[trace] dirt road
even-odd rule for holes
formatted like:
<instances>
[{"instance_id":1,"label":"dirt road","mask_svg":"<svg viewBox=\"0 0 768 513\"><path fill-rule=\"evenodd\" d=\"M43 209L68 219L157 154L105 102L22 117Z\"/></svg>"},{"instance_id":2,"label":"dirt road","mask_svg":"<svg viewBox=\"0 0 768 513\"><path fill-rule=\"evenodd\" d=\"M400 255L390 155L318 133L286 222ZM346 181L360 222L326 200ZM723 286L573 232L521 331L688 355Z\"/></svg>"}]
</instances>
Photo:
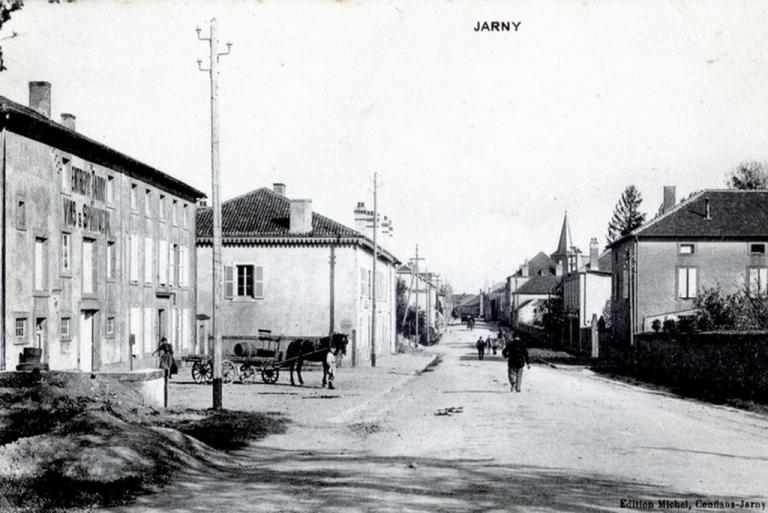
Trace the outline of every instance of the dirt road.
<instances>
[{"instance_id":1,"label":"dirt road","mask_svg":"<svg viewBox=\"0 0 768 513\"><path fill-rule=\"evenodd\" d=\"M460 327L452 329L435 349L440 355L439 364L373 397L358 397L350 407L300 411L300 400L285 412L298 420L286 434L270 437L234 455L230 464L203 474L186 474L164 494L143 497L134 505L112 511L292 511L301 512L328 511L620 511L651 501L654 509L661 509L658 500L677 500L682 509L739 511L725 506L748 499L768 509L768 419L728 408L712 406L610 381L581 368L552 368L538 364L526 372L522 394L510 393L506 378L506 364L498 355L478 362L472 345L483 328L469 332Z\"/></svg>"}]
</instances>

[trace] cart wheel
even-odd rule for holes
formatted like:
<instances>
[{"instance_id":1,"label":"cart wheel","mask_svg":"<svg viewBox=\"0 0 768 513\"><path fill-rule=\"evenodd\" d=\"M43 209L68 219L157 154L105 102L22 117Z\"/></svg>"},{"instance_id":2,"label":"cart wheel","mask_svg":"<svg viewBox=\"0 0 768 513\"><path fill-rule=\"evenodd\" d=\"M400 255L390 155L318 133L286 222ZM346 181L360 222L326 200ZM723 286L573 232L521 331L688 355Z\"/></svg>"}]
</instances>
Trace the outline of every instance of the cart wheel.
<instances>
[{"instance_id":1,"label":"cart wheel","mask_svg":"<svg viewBox=\"0 0 768 513\"><path fill-rule=\"evenodd\" d=\"M226 384L230 384L234 382L238 377L238 373L237 369L231 361L225 360L222 363L222 381Z\"/></svg>"},{"instance_id":2,"label":"cart wheel","mask_svg":"<svg viewBox=\"0 0 768 513\"><path fill-rule=\"evenodd\" d=\"M279 374L279 368L275 367L262 367L261 374L263 382L269 384L274 384L278 380Z\"/></svg>"},{"instance_id":3,"label":"cart wheel","mask_svg":"<svg viewBox=\"0 0 768 513\"><path fill-rule=\"evenodd\" d=\"M196 360L193 364L191 371L192 377L195 383L200 384L204 383L206 380L206 365Z\"/></svg>"},{"instance_id":4,"label":"cart wheel","mask_svg":"<svg viewBox=\"0 0 768 513\"><path fill-rule=\"evenodd\" d=\"M256 369L250 364L245 363L240 366L240 376L242 381L251 383L255 381L256 377Z\"/></svg>"}]
</instances>

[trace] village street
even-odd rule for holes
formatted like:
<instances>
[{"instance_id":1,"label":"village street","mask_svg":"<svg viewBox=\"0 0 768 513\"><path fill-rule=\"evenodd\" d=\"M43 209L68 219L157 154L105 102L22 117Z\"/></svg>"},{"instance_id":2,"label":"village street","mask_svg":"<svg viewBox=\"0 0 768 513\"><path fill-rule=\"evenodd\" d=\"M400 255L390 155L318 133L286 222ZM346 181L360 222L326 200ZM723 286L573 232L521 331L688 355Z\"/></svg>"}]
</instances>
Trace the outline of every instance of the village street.
<instances>
[{"instance_id":1,"label":"village street","mask_svg":"<svg viewBox=\"0 0 768 513\"><path fill-rule=\"evenodd\" d=\"M193 472L183 475L162 494L142 497L135 504L110 511L206 511L577 511L620 510L621 500L651 499L658 510L658 499L688 500L695 511L695 500L768 500L768 419L724 407L712 406L607 380L581 368L565 368L534 364L525 374L523 393L511 393L505 377L506 365L499 355L478 362L472 342L487 332L481 324L471 332L462 326L451 327L439 345L432 348L439 358L425 373L375 371L378 392L346 404L345 374L360 371L340 368L338 379L340 389L332 394L316 387L317 374L306 373L307 388L256 385L227 387L228 400L249 391L254 407L285 412L295 421L284 435L269 437L236 454L229 463L209 472ZM272 394L256 396L256 389ZM396 381L384 382L389 373Z\"/></svg>"}]
</instances>

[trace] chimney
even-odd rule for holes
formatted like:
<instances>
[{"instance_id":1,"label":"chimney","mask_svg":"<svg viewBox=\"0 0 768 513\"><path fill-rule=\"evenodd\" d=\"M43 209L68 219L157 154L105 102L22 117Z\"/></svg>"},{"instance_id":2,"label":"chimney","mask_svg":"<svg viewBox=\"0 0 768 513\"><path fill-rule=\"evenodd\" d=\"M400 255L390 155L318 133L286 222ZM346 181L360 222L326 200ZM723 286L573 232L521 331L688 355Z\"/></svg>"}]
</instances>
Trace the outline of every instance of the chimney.
<instances>
[{"instance_id":1,"label":"chimney","mask_svg":"<svg viewBox=\"0 0 768 513\"><path fill-rule=\"evenodd\" d=\"M75 127L76 115L69 113L61 113L61 124L70 130L75 131Z\"/></svg>"},{"instance_id":2,"label":"chimney","mask_svg":"<svg viewBox=\"0 0 768 513\"><path fill-rule=\"evenodd\" d=\"M273 192L274 192L279 195L285 197L286 195L286 185L283 183L273 183Z\"/></svg>"},{"instance_id":3,"label":"chimney","mask_svg":"<svg viewBox=\"0 0 768 513\"><path fill-rule=\"evenodd\" d=\"M529 264L527 259L526 259L521 267L521 276L524 277L528 277L529 275Z\"/></svg>"},{"instance_id":4,"label":"chimney","mask_svg":"<svg viewBox=\"0 0 768 513\"><path fill-rule=\"evenodd\" d=\"M705 204L705 211L706 219L710 220L712 219L711 215L710 202L709 198L704 200Z\"/></svg>"},{"instance_id":5,"label":"chimney","mask_svg":"<svg viewBox=\"0 0 768 513\"><path fill-rule=\"evenodd\" d=\"M663 205L662 207L663 213L667 213L675 206L676 202L675 196L676 196L676 186L664 186L663 191Z\"/></svg>"},{"instance_id":6,"label":"chimney","mask_svg":"<svg viewBox=\"0 0 768 513\"><path fill-rule=\"evenodd\" d=\"M597 238L592 238L590 242L590 252L589 261L590 269L594 271L599 270L599 243Z\"/></svg>"},{"instance_id":7,"label":"chimney","mask_svg":"<svg viewBox=\"0 0 768 513\"><path fill-rule=\"evenodd\" d=\"M370 238L372 238L373 232L373 212L366 209L365 202L358 202L354 211L355 219L355 230L365 235Z\"/></svg>"},{"instance_id":8,"label":"chimney","mask_svg":"<svg viewBox=\"0 0 768 513\"><path fill-rule=\"evenodd\" d=\"M199 207L207 207L207 203L206 199L202 198L198 200L197 205Z\"/></svg>"},{"instance_id":9,"label":"chimney","mask_svg":"<svg viewBox=\"0 0 768 513\"><path fill-rule=\"evenodd\" d=\"M51 85L49 82L41 81L35 81L33 82L29 82L29 107L39 113L49 118L51 117Z\"/></svg>"},{"instance_id":10,"label":"chimney","mask_svg":"<svg viewBox=\"0 0 768 513\"><path fill-rule=\"evenodd\" d=\"M309 234L312 230L312 201L309 199L290 199L290 216L289 233L294 234Z\"/></svg>"}]
</instances>

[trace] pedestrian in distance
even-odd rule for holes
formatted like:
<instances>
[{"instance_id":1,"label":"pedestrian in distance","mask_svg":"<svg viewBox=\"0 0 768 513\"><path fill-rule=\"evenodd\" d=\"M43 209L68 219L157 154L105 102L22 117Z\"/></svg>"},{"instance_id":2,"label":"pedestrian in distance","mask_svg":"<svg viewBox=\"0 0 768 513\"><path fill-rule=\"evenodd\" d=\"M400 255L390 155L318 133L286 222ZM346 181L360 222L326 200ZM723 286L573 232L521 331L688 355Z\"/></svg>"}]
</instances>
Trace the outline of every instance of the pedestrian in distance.
<instances>
[{"instance_id":1,"label":"pedestrian in distance","mask_svg":"<svg viewBox=\"0 0 768 513\"><path fill-rule=\"evenodd\" d=\"M478 352L478 359L483 361L485 349L485 342L482 337L481 335L476 343L476 348Z\"/></svg>"},{"instance_id":2,"label":"pedestrian in distance","mask_svg":"<svg viewBox=\"0 0 768 513\"><path fill-rule=\"evenodd\" d=\"M493 339L491 347L493 356L494 355L496 355L499 347L500 341L503 339L500 337L496 339Z\"/></svg>"},{"instance_id":3,"label":"pedestrian in distance","mask_svg":"<svg viewBox=\"0 0 768 513\"><path fill-rule=\"evenodd\" d=\"M336 356L337 348L332 346L328 353L326 357L326 362L328 369L328 389L331 390L335 389L334 384L335 373L336 367Z\"/></svg>"},{"instance_id":4,"label":"pedestrian in distance","mask_svg":"<svg viewBox=\"0 0 768 513\"><path fill-rule=\"evenodd\" d=\"M151 354L159 354L160 358L159 367L166 371L166 376L170 377L178 372L178 367L173 357L173 347L168 342L166 337L162 337L158 348Z\"/></svg>"},{"instance_id":5,"label":"pedestrian in distance","mask_svg":"<svg viewBox=\"0 0 768 513\"><path fill-rule=\"evenodd\" d=\"M507 343L502 351L502 356L506 358L508 362L508 377L510 384L510 391L521 392L523 370L526 366L530 369L528 350L524 342L518 336L512 336L511 340Z\"/></svg>"},{"instance_id":6,"label":"pedestrian in distance","mask_svg":"<svg viewBox=\"0 0 768 513\"><path fill-rule=\"evenodd\" d=\"M491 339L492 341L492 337L489 335L486 340L486 344L485 351L487 354L490 354L492 345Z\"/></svg>"}]
</instances>

